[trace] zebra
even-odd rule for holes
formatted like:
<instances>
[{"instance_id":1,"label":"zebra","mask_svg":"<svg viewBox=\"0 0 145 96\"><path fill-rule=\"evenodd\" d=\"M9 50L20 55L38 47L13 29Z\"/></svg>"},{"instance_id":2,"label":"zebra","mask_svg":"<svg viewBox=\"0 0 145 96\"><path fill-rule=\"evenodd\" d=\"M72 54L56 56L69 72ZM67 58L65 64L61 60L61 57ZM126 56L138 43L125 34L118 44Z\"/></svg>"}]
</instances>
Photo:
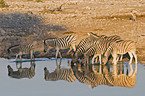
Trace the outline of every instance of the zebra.
<instances>
[{"instance_id":1,"label":"zebra","mask_svg":"<svg viewBox=\"0 0 145 96\"><path fill-rule=\"evenodd\" d=\"M22 60L22 55L26 54L30 54L30 58L31 60L34 59L35 46L37 43L37 41L32 42L34 43L25 44L21 45L20 43L20 45L16 45L12 46L7 49L8 53L10 53L13 48L19 47L19 50L16 55L16 62L17 60L19 55L20 61Z\"/></svg>"},{"instance_id":2,"label":"zebra","mask_svg":"<svg viewBox=\"0 0 145 96\"><path fill-rule=\"evenodd\" d=\"M76 62L77 61L79 57L81 57L84 53L93 43L93 41L94 43L97 39L107 37L104 35L99 35L99 36L94 34L94 33L91 32L90 34L93 34L95 36L89 35L90 36L86 38L81 40L77 47L77 49L75 53L74 52L73 60L71 61ZM89 34L89 33L88 32L88 34Z\"/></svg>"},{"instance_id":3,"label":"zebra","mask_svg":"<svg viewBox=\"0 0 145 96\"><path fill-rule=\"evenodd\" d=\"M93 56L92 60L92 64L94 64L94 59L99 56L99 60L101 65L102 63L102 59L101 59L105 52L109 46L111 42L115 42L119 40L120 40L120 36L114 35L112 36L99 38L95 40L97 41L93 42L95 43L91 45L90 48L88 48L84 54L84 57L82 61L83 64L86 60L88 64L88 58L91 56ZM104 61L106 61L106 59L109 60L106 58L103 57L103 61L104 63L105 64L107 63L105 62ZM97 64L97 60L96 58L96 62Z\"/></svg>"},{"instance_id":4,"label":"zebra","mask_svg":"<svg viewBox=\"0 0 145 96\"><path fill-rule=\"evenodd\" d=\"M111 42L110 46L107 48L107 50L104 55L107 59L110 54L111 54L113 58L113 63L116 64L117 64L118 60L118 54L121 55L128 53L130 57L129 65L130 64L131 64L134 56L135 60L136 65L137 63L137 58L136 51L135 42L131 40L122 40L115 42Z\"/></svg>"},{"instance_id":5,"label":"zebra","mask_svg":"<svg viewBox=\"0 0 145 96\"><path fill-rule=\"evenodd\" d=\"M91 32L89 33L88 34L89 37L86 38L81 40L77 47L78 48L79 48L86 45L86 43L88 43L96 41L96 39L100 38L104 38L108 36L102 35L97 35Z\"/></svg>"},{"instance_id":6,"label":"zebra","mask_svg":"<svg viewBox=\"0 0 145 96\"><path fill-rule=\"evenodd\" d=\"M66 53L68 54L73 48L75 52L76 50L76 37L72 35L68 35L62 38L51 39L43 40L44 46L44 52L48 51L47 50L47 49L54 48L56 49L56 56L55 56L57 60L58 52L61 59L62 58L61 54L59 50L62 49L66 49L70 47L70 50Z\"/></svg>"},{"instance_id":7,"label":"zebra","mask_svg":"<svg viewBox=\"0 0 145 96\"><path fill-rule=\"evenodd\" d=\"M17 71L13 71L12 67L9 65L7 66L8 70L8 76L10 76L10 77L19 79L24 78L29 78L30 79L35 76L35 63L33 62L31 62L31 64L30 68L22 68L22 62L19 68L17 67L18 70ZM17 63L16 64L17 66Z\"/></svg>"}]
</instances>

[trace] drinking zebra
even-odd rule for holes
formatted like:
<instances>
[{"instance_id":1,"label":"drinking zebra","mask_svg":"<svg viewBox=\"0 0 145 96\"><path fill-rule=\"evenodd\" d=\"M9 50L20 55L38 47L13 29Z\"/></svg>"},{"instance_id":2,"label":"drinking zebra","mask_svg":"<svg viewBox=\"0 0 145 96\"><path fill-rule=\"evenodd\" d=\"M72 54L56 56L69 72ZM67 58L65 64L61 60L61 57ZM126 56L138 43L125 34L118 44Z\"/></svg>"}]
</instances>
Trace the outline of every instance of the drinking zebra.
<instances>
[{"instance_id":1,"label":"drinking zebra","mask_svg":"<svg viewBox=\"0 0 145 96\"><path fill-rule=\"evenodd\" d=\"M84 53L84 57L82 61L82 63L86 62L86 60L88 64L89 57L92 56L93 56L92 60L92 64L94 64L94 59L99 56L99 60L101 65L102 63L102 59L101 59L104 54L109 46L111 42L118 42L116 41L120 40L120 36L114 35L113 36L105 37L107 36L100 38L96 39L96 40ZM94 36L96 35L93 34L89 34L93 37L91 38L96 38ZM107 60L106 59L108 60L108 58L104 58L103 56L103 62ZM96 62L97 64L97 60L96 58ZM106 65L106 62L105 63Z\"/></svg>"},{"instance_id":2,"label":"drinking zebra","mask_svg":"<svg viewBox=\"0 0 145 96\"><path fill-rule=\"evenodd\" d=\"M75 52L76 50L76 46L75 48L76 43L76 39L75 36L71 35L68 35L68 36L61 38L51 39L43 40L44 44L44 52L48 51L47 50L47 49L54 48L56 49L56 60L59 52L60 59L61 58L62 58L61 54L59 50L61 49L65 49L70 48L70 50L66 53L68 54L72 49L73 48Z\"/></svg>"},{"instance_id":3,"label":"drinking zebra","mask_svg":"<svg viewBox=\"0 0 145 96\"><path fill-rule=\"evenodd\" d=\"M77 47L77 49L75 53L74 52L73 60L71 61L75 62L79 59L77 58L80 58L89 47L90 49L90 47L97 39L107 37L104 35L99 35L101 36L95 35L95 34L91 32L91 34L92 34L95 36L89 35L90 36L86 38L81 40Z\"/></svg>"},{"instance_id":4,"label":"drinking zebra","mask_svg":"<svg viewBox=\"0 0 145 96\"><path fill-rule=\"evenodd\" d=\"M111 54L113 58L113 63L116 64L117 64L118 60L118 55L122 55L128 53L130 57L129 65L130 64L131 64L134 56L135 60L136 65L137 63L137 58L136 51L135 42L130 40L119 40L121 41L113 42L111 43L104 55L107 59L110 54Z\"/></svg>"},{"instance_id":5,"label":"drinking zebra","mask_svg":"<svg viewBox=\"0 0 145 96\"><path fill-rule=\"evenodd\" d=\"M35 45L36 47L37 41L35 41L32 43L22 45L20 44L21 45L16 45L12 46L7 49L8 53L10 53L12 49L16 48L17 46L19 49L19 50L16 55L16 62L18 58L18 55L21 61L22 59L22 55L26 54L30 54L31 61L33 58L34 60Z\"/></svg>"}]
</instances>

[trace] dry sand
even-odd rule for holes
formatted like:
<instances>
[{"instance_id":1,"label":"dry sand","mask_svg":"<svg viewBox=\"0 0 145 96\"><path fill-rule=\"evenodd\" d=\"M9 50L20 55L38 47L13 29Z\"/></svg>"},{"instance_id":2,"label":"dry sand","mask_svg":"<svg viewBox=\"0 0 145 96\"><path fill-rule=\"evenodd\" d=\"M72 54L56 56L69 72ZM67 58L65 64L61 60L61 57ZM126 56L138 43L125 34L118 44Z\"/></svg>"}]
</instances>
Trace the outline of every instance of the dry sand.
<instances>
[{"instance_id":1,"label":"dry sand","mask_svg":"<svg viewBox=\"0 0 145 96\"><path fill-rule=\"evenodd\" d=\"M68 34L72 34L76 36L77 38L77 44L78 44L80 40L87 37L87 32L92 32L98 35L105 35L109 36L114 35L119 35L124 40L132 40L136 42L138 61L138 62L143 63L145 63L145 8L145 0L5 0L6 4L10 7L0 8L0 16L3 17L2 21L0 24L1 36L0 40L1 44L1 56L2 56L6 57L7 55L6 49L11 46L15 44L23 43L28 42L32 42L33 40L37 40L41 41L43 39L50 38L61 37ZM132 18L131 11L135 12L136 17L135 21L130 20L128 19ZM17 26L13 26L2 23L3 22L10 23L15 22L14 25L18 25ZM34 21L33 22L25 22L27 16L30 17L30 21ZM18 22L17 24L17 21L23 21L22 23ZM43 47L38 50L43 50ZM35 2L37 1L43 1L41 2ZM18 26L19 25L23 25L22 26ZM1 25L4 24L6 25Z\"/></svg>"}]
</instances>

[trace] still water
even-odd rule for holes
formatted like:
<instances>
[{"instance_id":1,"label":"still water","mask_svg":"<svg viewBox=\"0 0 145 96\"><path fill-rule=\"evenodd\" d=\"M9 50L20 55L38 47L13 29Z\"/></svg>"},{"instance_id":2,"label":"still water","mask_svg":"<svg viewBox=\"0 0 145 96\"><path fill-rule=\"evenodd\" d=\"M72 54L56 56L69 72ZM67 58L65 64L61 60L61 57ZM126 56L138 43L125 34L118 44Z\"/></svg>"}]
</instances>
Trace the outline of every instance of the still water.
<instances>
[{"instance_id":1,"label":"still water","mask_svg":"<svg viewBox=\"0 0 145 96\"><path fill-rule=\"evenodd\" d=\"M56 66L56 62L55 59L40 58L33 62L32 63L26 60L27 62L18 63L14 62L14 59L9 59L11 60L0 58L0 96L27 96L25 95L32 96L39 96L43 95L52 96L80 96L78 95L85 96L138 96L144 96L145 92L145 67L144 65L139 63L136 67L134 64L130 65L126 62L121 63L114 67L111 63L104 66L99 65L87 66L82 66L78 64L74 66L70 66L69 62L67 62L72 60L70 59L62 59L61 64L60 66ZM8 71L9 68L9 73Z\"/></svg>"}]
</instances>

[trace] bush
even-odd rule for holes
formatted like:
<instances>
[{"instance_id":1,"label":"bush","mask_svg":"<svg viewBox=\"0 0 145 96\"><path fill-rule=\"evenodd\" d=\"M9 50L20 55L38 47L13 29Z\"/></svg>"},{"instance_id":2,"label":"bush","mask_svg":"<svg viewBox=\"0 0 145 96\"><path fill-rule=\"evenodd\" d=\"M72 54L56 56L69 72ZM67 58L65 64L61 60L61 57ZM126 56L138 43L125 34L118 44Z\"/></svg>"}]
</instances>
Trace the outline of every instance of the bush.
<instances>
[{"instance_id":1,"label":"bush","mask_svg":"<svg viewBox=\"0 0 145 96\"><path fill-rule=\"evenodd\" d=\"M6 5L5 1L3 0L1 0L0 3L0 8L9 7L9 5Z\"/></svg>"}]
</instances>

